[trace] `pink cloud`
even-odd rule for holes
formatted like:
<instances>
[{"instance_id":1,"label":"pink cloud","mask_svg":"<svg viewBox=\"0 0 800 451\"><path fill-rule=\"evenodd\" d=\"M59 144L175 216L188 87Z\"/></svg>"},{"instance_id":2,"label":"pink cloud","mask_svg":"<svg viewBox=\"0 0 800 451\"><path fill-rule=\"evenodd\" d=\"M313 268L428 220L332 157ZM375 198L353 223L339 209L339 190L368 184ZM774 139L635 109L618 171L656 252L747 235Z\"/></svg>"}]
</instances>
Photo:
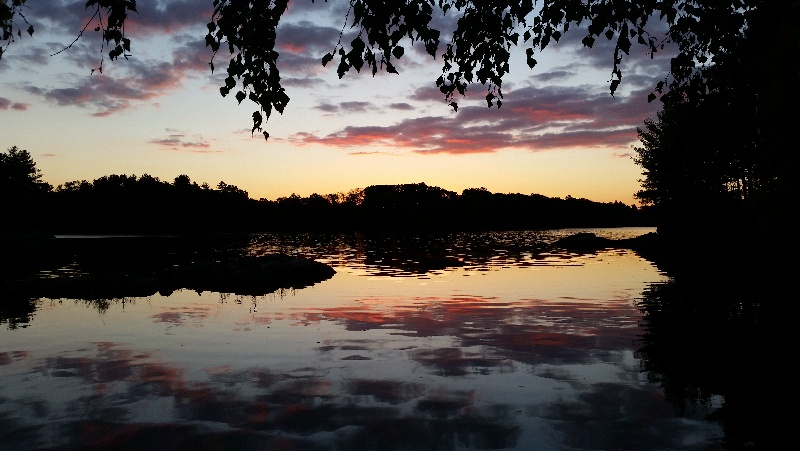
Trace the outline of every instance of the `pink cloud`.
<instances>
[{"instance_id":1,"label":"pink cloud","mask_svg":"<svg viewBox=\"0 0 800 451\"><path fill-rule=\"evenodd\" d=\"M4 97L0 97L0 110L7 110L9 109L19 111L26 111L29 105L25 103L12 102L12 101Z\"/></svg>"},{"instance_id":2,"label":"pink cloud","mask_svg":"<svg viewBox=\"0 0 800 451\"><path fill-rule=\"evenodd\" d=\"M498 109L481 106L467 106L448 116L432 116L406 119L390 126L349 126L329 134L320 136L312 133L297 133L287 139L297 144L316 144L344 148L353 148L373 146L388 146L424 154L439 153L459 154L492 152L509 148L536 151L553 149L590 147L599 148L625 147L636 141L636 128L644 119L654 114L656 106L646 102L644 92L638 92L625 98L614 98L604 92L596 92L584 87L568 88L559 87L545 88L524 87L508 93L503 107ZM429 90L425 88L415 93L414 99L429 98Z\"/></svg>"}]
</instances>

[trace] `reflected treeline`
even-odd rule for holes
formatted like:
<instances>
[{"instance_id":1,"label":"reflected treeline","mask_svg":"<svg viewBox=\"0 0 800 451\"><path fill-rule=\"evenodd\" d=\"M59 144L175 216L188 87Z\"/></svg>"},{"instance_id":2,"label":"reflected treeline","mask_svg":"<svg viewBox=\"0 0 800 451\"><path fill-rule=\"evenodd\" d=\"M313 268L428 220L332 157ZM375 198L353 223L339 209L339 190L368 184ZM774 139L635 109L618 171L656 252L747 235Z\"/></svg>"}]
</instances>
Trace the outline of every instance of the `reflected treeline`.
<instances>
[{"instance_id":1,"label":"reflected treeline","mask_svg":"<svg viewBox=\"0 0 800 451\"><path fill-rule=\"evenodd\" d=\"M102 277L118 274L152 274L173 267L201 262L229 260L243 255L250 241L247 236L234 234L219 235L210 234L201 236L108 237L92 239L53 238L31 235L18 236L7 240L0 240L0 249L4 258L0 259L0 281L25 279L32 277L52 278L81 276L92 274Z\"/></svg>"},{"instance_id":2,"label":"reflected treeline","mask_svg":"<svg viewBox=\"0 0 800 451\"><path fill-rule=\"evenodd\" d=\"M4 295L0 301L0 327L4 326L10 329L27 328L34 314L37 309L37 299L32 299L25 296L10 296Z\"/></svg>"},{"instance_id":3,"label":"reflected treeline","mask_svg":"<svg viewBox=\"0 0 800 451\"><path fill-rule=\"evenodd\" d=\"M137 297L147 297L157 293L168 295L177 290L213 291L244 296L259 296L283 290L306 287L331 277L335 271L325 264L282 254L263 255L252 251L252 237L242 234L206 234L169 236L36 239L24 235L12 242L0 242L3 251L0 266L0 324L12 329L26 326L32 320L39 298L62 299L80 299L103 313L112 305Z\"/></svg>"},{"instance_id":4,"label":"reflected treeline","mask_svg":"<svg viewBox=\"0 0 800 451\"><path fill-rule=\"evenodd\" d=\"M248 252L252 254L288 253L320 261L325 261L335 266L359 267L374 275L403 276L426 275L433 271L449 270L466 266L472 269L483 269L513 266L532 266L552 264L554 260L565 261L577 256L581 251L567 250L554 246L553 241L570 231L525 230L521 231L475 231L416 233L412 232L381 233L377 232L327 233L274 233L252 234Z\"/></svg>"},{"instance_id":5,"label":"reflected treeline","mask_svg":"<svg viewBox=\"0 0 800 451\"><path fill-rule=\"evenodd\" d=\"M778 322L777 305L787 291L786 272L772 268L747 275L728 267L724 275L720 269L694 265L678 274L668 282L653 284L644 292L640 305L643 313L641 346L639 355L650 380L661 385L667 398L682 415L696 408L709 411L708 419L718 421L724 427L726 447L733 449L771 449L774 428L778 418L776 373L783 370L772 357L780 354L784 342L778 337L784 327Z\"/></svg>"}]
</instances>

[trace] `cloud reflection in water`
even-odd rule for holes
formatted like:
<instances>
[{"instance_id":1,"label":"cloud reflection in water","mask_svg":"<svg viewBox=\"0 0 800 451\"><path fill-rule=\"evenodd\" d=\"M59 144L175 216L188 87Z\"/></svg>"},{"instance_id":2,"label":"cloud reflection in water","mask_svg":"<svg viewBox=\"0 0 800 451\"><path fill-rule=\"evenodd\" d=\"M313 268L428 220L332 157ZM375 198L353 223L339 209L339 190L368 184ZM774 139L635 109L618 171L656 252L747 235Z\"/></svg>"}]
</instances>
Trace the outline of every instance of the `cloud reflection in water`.
<instances>
[{"instance_id":1,"label":"cloud reflection in water","mask_svg":"<svg viewBox=\"0 0 800 451\"><path fill-rule=\"evenodd\" d=\"M555 448L616 449L677 448L714 442L720 433L716 425L691 416L679 418L658 387L649 383L634 355L640 333L634 297L649 280L659 278L651 266L632 255L599 256L639 274L627 283L606 275L597 259L533 274L529 267L515 267L460 279L470 269L461 267L427 279L407 278L387 291L383 282L342 271L330 281L292 295L235 302L183 292L129 304L123 314L120 306L111 305L100 323L87 311L73 312L65 302L39 311L35 326L24 330L36 332L63 312L83 320L82 335L72 343L59 342L53 334L53 350L31 345L7 331L15 349L0 349L0 442L23 448L60 447L94 449L110 448L333 449L551 449Z\"/></svg>"}]
</instances>

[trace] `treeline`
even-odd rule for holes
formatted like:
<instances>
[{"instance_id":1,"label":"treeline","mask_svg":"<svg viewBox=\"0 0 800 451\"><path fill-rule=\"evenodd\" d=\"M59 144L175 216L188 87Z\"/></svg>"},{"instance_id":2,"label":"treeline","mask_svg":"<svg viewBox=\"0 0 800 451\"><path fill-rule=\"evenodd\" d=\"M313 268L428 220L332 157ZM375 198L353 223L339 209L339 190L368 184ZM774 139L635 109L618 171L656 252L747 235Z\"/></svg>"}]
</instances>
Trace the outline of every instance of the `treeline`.
<instances>
[{"instance_id":1,"label":"treeline","mask_svg":"<svg viewBox=\"0 0 800 451\"><path fill-rule=\"evenodd\" d=\"M190 233L280 231L462 230L498 230L573 227L603 227L643 225L648 222L644 211L620 202L600 203L568 196L564 199L535 195L492 193L483 188L464 190L461 194L425 184L378 185L343 193L302 197L294 194L274 200L252 200L246 191L221 181L215 188L192 181L187 175L179 175L171 183L149 175L110 175L91 181L74 181L54 188L41 181L41 177L27 151L11 148L5 159L16 163L18 176L4 185L0 200L4 218L2 226L4 232L35 231L60 234L109 233Z\"/></svg>"},{"instance_id":2,"label":"treeline","mask_svg":"<svg viewBox=\"0 0 800 451\"><path fill-rule=\"evenodd\" d=\"M275 228L318 230L500 230L581 227L607 227L641 225L647 223L646 214L635 207L620 202L600 203L568 196L564 199L535 195L493 193L483 188L470 188L458 193L422 183L395 185L376 185L360 190L324 196L313 194L306 198L294 195L274 201L260 200L258 205L272 217Z\"/></svg>"}]
</instances>

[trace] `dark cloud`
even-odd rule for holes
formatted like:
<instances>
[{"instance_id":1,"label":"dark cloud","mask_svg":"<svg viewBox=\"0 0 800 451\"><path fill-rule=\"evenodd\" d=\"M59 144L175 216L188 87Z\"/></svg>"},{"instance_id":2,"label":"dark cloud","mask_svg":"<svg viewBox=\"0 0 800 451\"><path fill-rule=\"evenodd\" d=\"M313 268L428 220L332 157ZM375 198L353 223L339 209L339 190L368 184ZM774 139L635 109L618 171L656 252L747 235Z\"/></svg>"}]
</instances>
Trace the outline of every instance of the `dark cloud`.
<instances>
[{"instance_id":1,"label":"dark cloud","mask_svg":"<svg viewBox=\"0 0 800 451\"><path fill-rule=\"evenodd\" d=\"M318 105L313 108L329 113L332 113L338 111L339 107L335 105L326 102Z\"/></svg>"},{"instance_id":2,"label":"dark cloud","mask_svg":"<svg viewBox=\"0 0 800 451\"><path fill-rule=\"evenodd\" d=\"M535 80L543 82L547 82L555 80L565 79L576 75L575 73L570 71L564 70L556 70L548 72L535 75Z\"/></svg>"},{"instance_id":3,"label":"dark cloud","mask_svg":"<svg viewBox=\"0 0 800 451\"><path fill-rule=\"evenodd\" d=\"M130 15L130 22L126 24L126 31L136 35L146 35L157 33L168 35L180 30L200 25L204 25L211 20L213 9L212 2L192 0L170 0L172 1L146 2L137 3L137 14Z\"/></svg>"},{"instance_id":4,"label":"dark cloud","mask_svg":"<svg viewBox=\"0 0 800 451\"><path fill-rule=\"evenodd\" d=\"M42 96L63 106L76 106L92 108L96 110L93 115L102 117L127 109L140 102L152 100L171 93L180 88L187 77L208 71L208 56L202 41L192 41L173 50L172 61L154 63L133 59L112 67L113 73L124 72L121 76L108 76L108 67L105 73L95 72L91 75L81 77L70 87L49 89L31 86L24 88L30 93ZM78 52L70 58L76 58L84 63L90 63L92 57L83 52Z\"/></svg>"},{"instance_id":5,"label":"dark cloud","mask_svg":"<svg viewBox=\"0 0 800 451\"><path fill-rule=\"evenodd\" d=\"M325 85L325 81L320 78L312 77L289 77L281 80L282 86L286 87L309 88L314 88Z\"/></svg>"},{"instance_id":6,"label":"dark cloud","mask_svg":"<svg viewBox=\"0 0 800 451\"><path fill-rule=\"evenodd\" d=\"M388 105L388 108L396 110L409 111L414 109L415 108L411 105L405 102L400 102L396 103L392 103Z\"/></svg>"},{"instance_id":7,"label":"dark cloud","mask_svg":"<svg viewBox=\"0 0 800 451\"><path fill-rule=\"evenodd\" d=\"M368 102L356 101L345 101L338 104L332 104L328 102L323 102L313 108L329 113L339 112L350 113L362 113L374 109L374 105Z\"/></svg>"},{"instance_id":8,"label":"dark cloud","mask_svg":"<svg viewBox=\"0 0 800 451\"><path fill-rule=\"evenodd\" d=\"M371 108L372 104L368 102L358 101L348 101L342 102L339 105L342 110L349 112L364 112Z\"/></svg>"},{"instance_id":9,"label":"dark cloud","mask_svg":"<svg viewBox=\"0 0 800 451\"><path fill-rule=\"evenodd\" d=\"M344 24L344 19L348 11L349 6L349 2L343 2L319 0L314 1L310 0L293 0L288 3L286 16L293 17L307 17L308 15L317 16L321 15L325 17L341 18L341 23Z\"/></svg>"},{"instance_id":10,"label":"dark cloud","mask_svg":"<svg viewBox=\"0 0 800 451\"><path fill-rule=\"evenodd\" d=\"M321 65L321 55L313 55L301 53L294 53L290 51L281 51L277 63L279 71L283 74L289 74L290 77L314 77L328 70Z\"/></svg>"},{"instance_id":11,"label":"dark cloud","mask_svg":"<svg viewBox=\"0 0 800 451\"><path fill-rule=\"evenodd\" d=\"M150 140L150 144L156 144L170 150L186 150L197 153L219 153L220 151L211 150L211 144L202 136L198 134L191 135L177 130L166 130L169 135L159 138ZM166 312L160 320L166 322L183 322L182 318L185 312Z\"/></svg>"},{"instance_id":12,"label":"dark cloud","mask_svg":"<svg viewBox=\"0 0 800 451\"><path fill-rule=\"evenodd\" d=\"M17 42L5 49L4 58L0 60L0 73L10 70L20 73L34 73L46 66L55 59L50 56L64 48L62 44L53 42L43 43L36 43L31 39L23 42Z\"/></svg>"},{"instance_id":13,"label":"dark cloud","mask_svg":"<svg viewBox=\"0 0 800 451\"><path fill-rule=\"evenodd\" d=\"M338 39L340 30L327 26L321 26L308 21L303 21L296 23L286 22L282 21L277 30L276 45L277 49L282 55L286 52L301 54L312 55L321 58L323 54L330 52L334 47Z\"/></svg>"},{"instance_id":14,"label":"dark cloud","mask_svg":"<svg viewBox=\"0 0 800 451\"><path fill-rule=\"evenodd\" d=\"M137 12L129 15L126 21L125 31L128 36L132 38L157 34L170 35L179 30L195 26L201 26L210 20L214 8L211 2L188 0L157 1L137 2ZM37 32L46 31L56 31L77 37L79 32L89 23L95 11L85 8L86 1L39 0L35 2L30 2L30 12L25 15L33 24ZM84 38L91 39L94 27L97 19L95 18L88 27Z\"/></svg>"}]
</instances>

